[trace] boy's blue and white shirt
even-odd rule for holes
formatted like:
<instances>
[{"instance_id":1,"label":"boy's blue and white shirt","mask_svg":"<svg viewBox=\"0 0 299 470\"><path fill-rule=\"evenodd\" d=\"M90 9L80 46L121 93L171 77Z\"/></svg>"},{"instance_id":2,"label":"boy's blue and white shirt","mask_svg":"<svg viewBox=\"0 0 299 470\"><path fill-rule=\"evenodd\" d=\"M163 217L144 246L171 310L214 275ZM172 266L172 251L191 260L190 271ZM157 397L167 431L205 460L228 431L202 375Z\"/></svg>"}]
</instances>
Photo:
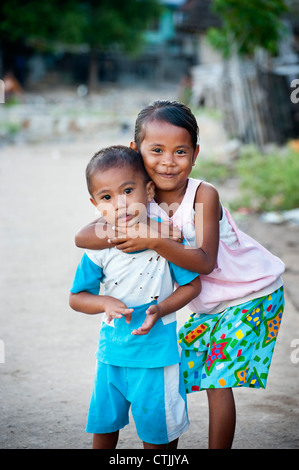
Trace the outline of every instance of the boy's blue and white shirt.
<instances>
[{"instance_id":1,"label":"boy's blue and white shirt","mask_svg":"<svg viewBox=\"0 0 299 470\"><path fill-rule=\"evenodd\" d=\"M101 294L114 297L122 301L130 308L134 308L130 324L126 323L124 318L114 320L108 325L106 314L103 315L98 349L96 355L98 360L112 365L130 367L163 367L180 362L177 342L176 327L176 312L167 315L158 321L147 335L131 335L132 330L141 326L145 318L148 306L153 303L160 303L173 292L175 282L179 285L183 285L192 281L199 274L188 271L169 262L152 250L148 250L132 253L124 253L114 247L102 250L86 250L77 269L71 289L72 294L86 291L98 296L101 285L104 289Z\"/></svg>"}]
</instances>

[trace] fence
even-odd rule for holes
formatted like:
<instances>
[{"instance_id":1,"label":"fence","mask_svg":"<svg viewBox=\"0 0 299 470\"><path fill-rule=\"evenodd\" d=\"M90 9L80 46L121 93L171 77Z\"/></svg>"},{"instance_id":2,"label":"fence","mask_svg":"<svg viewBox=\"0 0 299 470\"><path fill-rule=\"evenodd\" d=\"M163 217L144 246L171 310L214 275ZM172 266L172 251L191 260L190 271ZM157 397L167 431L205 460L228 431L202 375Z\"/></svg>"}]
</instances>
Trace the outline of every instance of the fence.
<instances>
[{"instance_id":1,"label":"fence","mask_svg":"<svg viewBox=\"0 0 299 470\"><path fill-rule=\"evenodd\" d=\"M288 139L299 137L299 113L290 99L292 90L288 81L288 75L269 70L262 70L250 61L241 61L235 56L231 60L223 63L195 66L192 70L193 83L192 102L194 106L202 105L212 108L219 109L222 113L225 128L230 138L237 138L246 143L252 143L261 148L267 143L271 142L283 145Z\"/></svg>"}]
</instances>

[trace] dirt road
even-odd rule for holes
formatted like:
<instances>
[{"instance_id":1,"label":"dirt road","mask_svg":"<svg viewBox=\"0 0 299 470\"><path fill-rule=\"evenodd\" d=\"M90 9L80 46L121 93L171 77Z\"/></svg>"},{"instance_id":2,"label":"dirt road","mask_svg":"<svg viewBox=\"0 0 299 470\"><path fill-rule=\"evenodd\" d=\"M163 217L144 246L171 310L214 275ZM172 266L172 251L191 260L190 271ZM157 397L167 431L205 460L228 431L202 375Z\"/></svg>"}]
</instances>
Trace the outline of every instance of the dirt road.
<instances>
[{"instance_id":1,"label":"dirt road","mask_svg":"<svg viewBox=\"0 0 299 470\"><path fill-rule=\"evenodd\" d=\"M93 143L25 144L3 146L0 150L1 285L0 338L0 449L88 449L91 445L91 437L84 430L95 365L94 354L98 337L100 318L73 312L68 305L68 292L81 251L74 246L74 234L84 224L94 218L94 210L89 201L84 179L85 164L97 149L94 142ZM286 290L286 309L270 372L267 391L237 390L235 394L237 407L237 425L234 445L236 449L253 448L258 449L299 448L299 320L297 290L299 274L299 227L262 224L253 215L246 223L247 231L284 260L287 266L285 278ZM208 419L207 400L204 392L189 395L190 430L180 439L179 449L207 449ZM119 449L142 449L132 421L120 434ZM119 136L118 143L128 144L129 138L124 134ZM186 317L186 310L179 313L180 324ZM101 141L100 146L112 143ZM224 193L228 188L220 188Z\"/></svg>"}]
</instances>

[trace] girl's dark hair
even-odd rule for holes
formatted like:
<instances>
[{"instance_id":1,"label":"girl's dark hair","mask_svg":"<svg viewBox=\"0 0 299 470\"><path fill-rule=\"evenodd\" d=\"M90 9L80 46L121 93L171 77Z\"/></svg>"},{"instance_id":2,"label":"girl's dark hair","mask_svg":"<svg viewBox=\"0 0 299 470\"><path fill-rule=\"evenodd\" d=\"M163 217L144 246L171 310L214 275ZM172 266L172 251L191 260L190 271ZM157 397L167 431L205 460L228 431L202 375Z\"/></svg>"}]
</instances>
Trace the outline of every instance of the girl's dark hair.
<instances>
[{"instance_id":1,"label":"girl's dark hair","mask_svg":"<svg viewBox=\"0 0 299 470\"><path fill-rule=\"evenodd\" d=\"M178 127L185 128L189 133L191 137L194 149L196 148L199 131L196 119L189 107L181 103L175 101L157 100L140 111L137 117L135 125L135 134L134 139L140 151L140 146L145 136L146 129L145 128L147 123L155 120L167 122Z\"/></svg>"},{"instance_id":2,"label":"girl's dark hair","mask_svg":"<svg viewBox=\"0 0 299 470\"><path fill-rule=\"evenodd\" d=\"M141 173L147 183L150 180L146 172L141 155L140 153L128 147L120 145L103 148L98 151L91 159L86 168L86 179L88 190L91 196L93 196L92 191L92 177L96 171L105 171L112 168L126 167L129 166L135 171Z\"/></svg>"}]
</instances>

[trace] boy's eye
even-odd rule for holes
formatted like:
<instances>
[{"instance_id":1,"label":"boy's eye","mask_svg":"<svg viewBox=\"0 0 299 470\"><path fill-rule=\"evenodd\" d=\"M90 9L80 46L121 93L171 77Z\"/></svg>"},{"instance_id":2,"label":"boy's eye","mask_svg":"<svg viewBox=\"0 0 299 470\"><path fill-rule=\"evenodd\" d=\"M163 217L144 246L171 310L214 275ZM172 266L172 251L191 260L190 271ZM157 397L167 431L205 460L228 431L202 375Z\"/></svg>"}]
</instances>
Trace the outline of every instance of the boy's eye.
<instances>
[{"instance_id":1,"label":"boy's eye","mask_svg":"<svg viewBox=\"0 0 299 470\"><path fill-rule=\"evenodd\" d=\"M130 194L133 190L133 188L126 188L124 191L125 194Z\"/></svg>"},{"instance_id":2,"label":"boy's eye","mask_svg":"<svg viewBox=\"0 0 299 470\"><path fill-rule=\"evenodd\" d=\"M184 155L185 153L185 151L183 150L177 150L177 153L180 155Z\"/></svg>"},{"instance_id":3,"label":"boy's eye","mask_svg":"<svg viewBox=\"0 0 299 470\"><path fill-rule=\"evenodd\" d=\"M153 151L155 153L161 153L162 152L160 148L154 148Z\"/></svg>"},{"instance_id":4,"label":"boy's eye","mask_svg":"<svg viewBox=\"0 0 299 470\"><path fill-rule=\"evenodd\" d=\"M107 201L108 200L112 197L109 195L104 195L102 198L102 199Z\"/></svg>"}]
</instances>

